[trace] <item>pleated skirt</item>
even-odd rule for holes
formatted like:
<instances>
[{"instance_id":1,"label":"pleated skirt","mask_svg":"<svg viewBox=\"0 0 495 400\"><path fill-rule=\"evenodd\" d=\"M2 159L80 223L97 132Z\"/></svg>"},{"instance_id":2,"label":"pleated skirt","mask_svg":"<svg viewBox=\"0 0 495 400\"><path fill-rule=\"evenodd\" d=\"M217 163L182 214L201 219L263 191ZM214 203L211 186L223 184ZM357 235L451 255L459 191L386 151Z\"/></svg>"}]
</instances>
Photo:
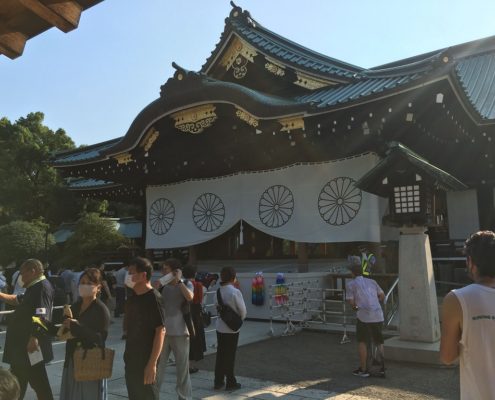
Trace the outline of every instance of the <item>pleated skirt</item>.
<instances>
[{"instance_id":1,"label":"pleated skirt","mask_svg":"<svg viewBox=\"0 0 495 400\"><path fill-rule=\"evenodd\" d=\"M68 366L63 369L62 381L59 400L107 400L107 380L90 381L78 382L74 380L73 360L69 359Z\"/></svg>"}]
</instances>

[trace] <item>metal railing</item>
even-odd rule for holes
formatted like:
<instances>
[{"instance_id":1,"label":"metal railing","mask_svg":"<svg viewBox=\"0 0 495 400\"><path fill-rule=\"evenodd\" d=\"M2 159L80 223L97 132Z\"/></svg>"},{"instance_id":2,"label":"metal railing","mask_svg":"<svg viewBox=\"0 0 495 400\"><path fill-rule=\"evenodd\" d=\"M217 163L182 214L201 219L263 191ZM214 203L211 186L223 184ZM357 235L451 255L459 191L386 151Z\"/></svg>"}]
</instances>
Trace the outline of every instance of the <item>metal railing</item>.
<instances>
[{"instance_id":1,"label":"metal railing","mask_svg":"<svg viewBox=\"0 0 495 400\"><path fill-rule=\"evenodd\" d=\"M0 316L8 315L11 314L15 312L15 310L2 310L4 311L0 311ZM52 310L63 309L64 307L64 305L60 305L62 306L53 306ZM6 330L2 330L1 332L0 330L0 334L5 334L6 332ZM60 324L55 324L55 326L59 327L62 325Z\"/></svg>"},{"instance_id":2,"label":"metal railing","mask_svg":"<svg viewBox=\"0 0 495 400\"><path fill-rule=\"evenodd\" d=\"M390 287L386 294L383 302L384 324L384 328L389 328L391 323L398 311L399 307L399 299L398 288L399 278L398 276Z\"/></svg>"}]
</instances>

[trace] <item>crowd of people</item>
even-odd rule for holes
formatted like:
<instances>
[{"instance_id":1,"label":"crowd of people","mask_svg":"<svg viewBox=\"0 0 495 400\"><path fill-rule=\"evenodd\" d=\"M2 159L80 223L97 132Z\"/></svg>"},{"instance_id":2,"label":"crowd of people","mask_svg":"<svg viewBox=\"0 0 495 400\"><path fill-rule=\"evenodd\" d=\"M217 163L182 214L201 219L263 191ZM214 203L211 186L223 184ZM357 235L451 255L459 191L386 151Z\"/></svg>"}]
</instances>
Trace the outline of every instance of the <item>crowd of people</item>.
<instances>
[{"instance_id":1,"label":"crowd of people","mask_svg":"<svg viewBox=\"0 0 495 400\"><path fill-rule=\"evenodd\" d=\"M137 257L115 273L115 281L108 277L101 266L95 265L78 272L64 270L60 276L70 308L59 328L51 322L55 289L45 275L43 264L37 259L26 260L20 267L18 275L13 277L13 282L20 287L19 292L10 294L0 293L0 300L16 308L8 324L3 361L9 364L19 394L8 399L24 399L28 383L33 388L39 400L52 400L53 395L45 364L53 359L52 338L63 333L66 340L66 349L59 400L107 400L107 379L79 381L74 378L74 355L77 348L88 349L105 346L111 317L109 306L112 302L114 288L116 297L114 316L123 315L125 380L130 400L158 400L170 353L175 357L177 382L176 391L179 399L192 399L192 388L190 374L199 371L193 363L202 359L206 348L205 335L202 316L202 303L205 291L202 283L195 280L196 268L189 265L183 267L177 259L169 259L162 263L162 277L151 285L153 269L151 262L145 258ZM217 389L225 388L231 391L240 387L234 376L234 364L239 330L234 331L217 321L218 348L215 381L211 384ZM246 308L240 291L234 287L236 275L233 268L227 267L220 272L222 298L243 320L246 316Z\"/></svg>"},{"instance_id":2,"label":"crowd of people","mask_svg":"<svg viewBox=\"0 0 495 400\"><path fill-rule=\"evenodd\" d=\"M87 349L105 346L111 317L107 305L112 296L111 287L123 288L115 305L115 315L124 314L125 350L123 356L125 368L125 379L129 400L157 400L165 374L169 356L173 354L176 365L176 393L179 399L193 399L190 375L198 370L194 363L202 359L206 346L201 306L204 295L204 285L198 281L196 268L187 264L184 268L176 258L163 261L161 278L151 284L153 269L151 262L145 258L137 257L118 272L116 282L109 280L101 267L90 267L77 274L61 274L63 280L70 283L71 290L66 291L67 299L72 302L69 313L58 330L51 324L54 294L54 288L45 276L42 263L35 259L25 260L14 280L19 286L17 293L8 294L0 292L0 300L16 308L8 324L3 361L10 364L10 372L0 368L0 399L23 400L28 383L33 389L39 400L52 400L53 396L45 366L53 357L51 334L63 332L67 341L59 400L107 400L107 383L105 379L78 382L74 377L74 354L78 348ZM481 230L466 239L465 248L467 272L475 283L447 294L442 309L442 331L440 347L440 359L448 365L460 358L461 399L487 399L495 397L495 384L490 375L495 367L495 358L491 349L495 348L495 232ZM370 342L376 344L380 366L378 376L385 377L385 362L382 331L383 313L380 304L384 298L384 292L369 275L369 269L361 261L351 264L352 281L346 287L346 298L357 314L356 336L358 343L359 366L352 374L361 377L369 377L368 352ZM236 273L232 267L224 267L220 274L220 287L216 293L219 316L216 326L217 348L213 389L233 391L242 387L233 373L240 326L246 317L246 306L241 292L236 286ZM75 275L77 279L77 293L72 290Z\"/></svg>"}]
</instances>

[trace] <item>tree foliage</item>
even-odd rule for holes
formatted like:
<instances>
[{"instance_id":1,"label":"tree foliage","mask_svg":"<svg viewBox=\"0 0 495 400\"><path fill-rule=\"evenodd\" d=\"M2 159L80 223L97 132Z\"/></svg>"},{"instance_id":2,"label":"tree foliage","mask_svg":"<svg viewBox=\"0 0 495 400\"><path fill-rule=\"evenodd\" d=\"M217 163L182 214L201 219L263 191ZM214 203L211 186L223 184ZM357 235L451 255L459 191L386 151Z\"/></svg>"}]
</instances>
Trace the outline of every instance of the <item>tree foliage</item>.
<instances>
[{"instance_id":1,"label":"tree foliage","mask_svg":"<svg viewBox=\"0 0 495 400\"><path fill-rule=\"evenodd\" d=\"M13 262L18 263L29 258L39 258L44 260L48 252L55 242L53 236L48 233L46 225L39 222L13 221L8 224L0 226L0 264L7 265Z\"/></svg>"},{"instance_id":2,"label":"tree foliage","mask_svg":"<svg viewBox=\"0 0 495 400\"><path fill-rule=\"evenodd\" d=\"M76 204L71 193L64 189L62 180L48 162L54 152L75 148L74 143L64 130L60 129L54 131L43 125L44 115L40 111L19 119L15 123L11 123L7 118L0 119L0 185L2 189L0 193L0 223L7 223L14 220L25 220L29 221L41 218L53 226L58 224L70 214L76 212L80 205Z\"/></svg>"},{"instance_id":3,"label":"tree foliage","mask_svg":"<svg viewBox=\"0 0 495 400\"><path fill-rule=\"evenodd\" d=\"M86 266L102 258L102 254L117 251L119 246L127 244L128 240L117 231L112 221L101 217L95 213L89 213L80 218L75 227L73 235L67 239L64 246L63 255L63 263L70 267L81 267Z\"/></svg>"}]
</instances>

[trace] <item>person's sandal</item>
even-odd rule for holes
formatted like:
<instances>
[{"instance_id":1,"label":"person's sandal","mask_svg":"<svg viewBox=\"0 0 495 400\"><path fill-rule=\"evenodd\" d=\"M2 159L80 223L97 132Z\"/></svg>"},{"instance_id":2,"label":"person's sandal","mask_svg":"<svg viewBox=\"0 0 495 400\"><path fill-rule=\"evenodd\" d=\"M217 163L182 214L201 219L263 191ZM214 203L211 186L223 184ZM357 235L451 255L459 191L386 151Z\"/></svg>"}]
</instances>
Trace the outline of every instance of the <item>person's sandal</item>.
<instances>
[{"instance_id":1,"label":"person's sandal","mask_svg":"<svg viewBox=\"0 0 495 400\"><path fill-rule=\"evenodd\" d=\"M191 374L196 373L200 370L199 369L195 367L191 367L190 369L189 367L189 373Z\"/></svg>"}]
</instances>

